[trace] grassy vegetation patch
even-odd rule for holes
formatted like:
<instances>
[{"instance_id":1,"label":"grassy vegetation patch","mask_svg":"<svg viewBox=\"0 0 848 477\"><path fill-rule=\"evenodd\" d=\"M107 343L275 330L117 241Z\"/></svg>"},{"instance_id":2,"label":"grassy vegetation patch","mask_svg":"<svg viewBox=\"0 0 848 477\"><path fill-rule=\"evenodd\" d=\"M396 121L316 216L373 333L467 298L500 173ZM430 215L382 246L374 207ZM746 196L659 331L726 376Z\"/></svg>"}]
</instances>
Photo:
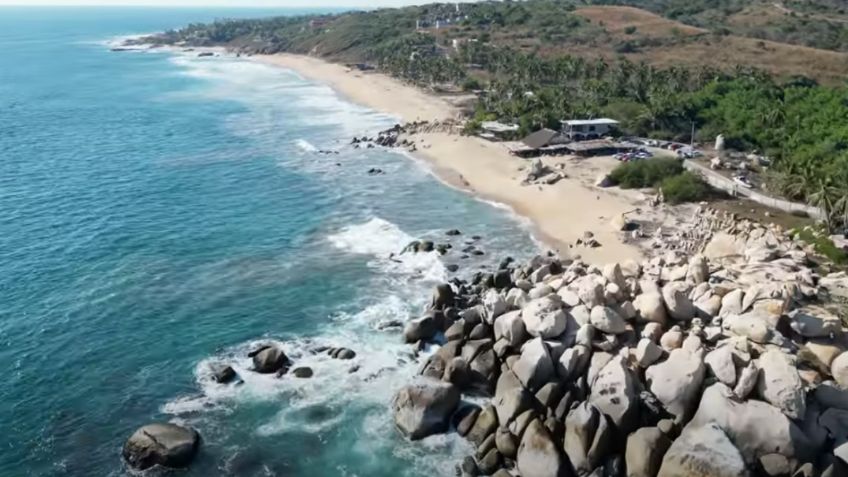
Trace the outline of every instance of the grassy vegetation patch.
<instances>
[{"instance_id":1,"label":"grassy vegetation patch","mask_svg":"<svg viewBox=\"0 0 848 477\"><path fill-rule=\"evenodd\" d=\"M809 228L793 229L792 232L795 237L808 244L812 245L816 253L826 258L835 264L840 265L844 265L848 264L848 253L837 247L831 239L825 234Z\"/></svg>"},{"instance_id":2,"label":"grassy vegetation patch","mask_svg":"<svg viewBox=\"0 0 848 477\"><path fill-rule=\"evenodd\" d=\"M661 183L660 188L667 203L678 204L686 202L697 202L708 198L710 191L709 187L699 176L687 171L678 175L665 178Z\"/></svg>"},{"instance_id":3,"label":"grassy vegetation patch","mask_svg":"<svg viewBox=\"0 0 848 477\"><path fill-rule=\"evenodd\" d=\"M623 163L617 167L611 172L610 178L617 184L624 189L654 187L659 186L664 179L681 174L683 171L682 161L672 158L658 158L654 159Z\"/></svg>"}]
</instances>

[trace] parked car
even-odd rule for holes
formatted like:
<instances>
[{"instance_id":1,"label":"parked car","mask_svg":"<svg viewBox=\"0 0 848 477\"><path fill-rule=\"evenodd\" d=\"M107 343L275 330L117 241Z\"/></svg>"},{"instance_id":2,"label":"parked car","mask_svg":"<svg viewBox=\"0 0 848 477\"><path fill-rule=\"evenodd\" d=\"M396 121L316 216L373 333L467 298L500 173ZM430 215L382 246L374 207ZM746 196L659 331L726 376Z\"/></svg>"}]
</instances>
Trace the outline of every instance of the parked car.
<instances>
[{"instance_id":1,"label":"parked car","mask_svg":"<svg viewBox=\"0 0 848 477\"><path fill-rule=\"evenodd\" d=\"M748 178L748 177L742 175L738 175L733 178L734 182L746 188L753 189L754 185Z\"/></svg>"}]
</instances>

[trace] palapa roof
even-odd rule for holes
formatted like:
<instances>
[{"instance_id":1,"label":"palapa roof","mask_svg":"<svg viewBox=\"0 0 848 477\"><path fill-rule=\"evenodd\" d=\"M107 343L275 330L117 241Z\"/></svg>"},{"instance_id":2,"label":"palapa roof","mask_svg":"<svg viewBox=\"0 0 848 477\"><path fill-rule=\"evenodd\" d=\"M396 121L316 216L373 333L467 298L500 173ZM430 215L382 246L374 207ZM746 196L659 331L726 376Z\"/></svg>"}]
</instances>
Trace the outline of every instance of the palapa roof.
<instances>
[{"instance_id":1,"label":"palapa roof","mask_svg":"<svg viewBox=\"0 0 848 477\"><path fill-rule=\"evenodd\" d=\"M553 140L559 133L550 129L544 128L529 135L522 140L524 144L533 149L538 149L550 145Z\"/></svg>"}]
</instances>

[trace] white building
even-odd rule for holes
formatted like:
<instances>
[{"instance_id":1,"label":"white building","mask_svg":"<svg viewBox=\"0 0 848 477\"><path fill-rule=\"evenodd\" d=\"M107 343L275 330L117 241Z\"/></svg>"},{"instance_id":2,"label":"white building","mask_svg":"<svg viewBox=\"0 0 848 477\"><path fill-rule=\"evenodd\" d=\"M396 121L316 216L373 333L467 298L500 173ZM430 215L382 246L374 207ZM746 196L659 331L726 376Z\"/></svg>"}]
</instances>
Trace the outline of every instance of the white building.
<instances>
[{"instance_id":1,"label":"white building","mask_svg":"<svg viewBox=\"0 0 848 477\"><path fill-rule=\"evenodd\" d=\"M614 129L618 127L619 122L608 118L597 118L599 119L581 120L567 120L561 121L562 127L562 134L570 140L575 141L598 139L607 135Z\"/></svg>"}]
</instances>

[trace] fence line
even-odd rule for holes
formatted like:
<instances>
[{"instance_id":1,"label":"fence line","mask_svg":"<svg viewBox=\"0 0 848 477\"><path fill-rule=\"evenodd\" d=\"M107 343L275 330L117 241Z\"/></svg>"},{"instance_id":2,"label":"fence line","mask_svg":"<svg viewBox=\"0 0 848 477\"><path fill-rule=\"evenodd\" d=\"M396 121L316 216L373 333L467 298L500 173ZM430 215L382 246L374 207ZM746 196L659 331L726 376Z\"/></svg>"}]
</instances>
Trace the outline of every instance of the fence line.
<instances>
[{"instance_id":1,"label":"fence line","mask_svg":"<svg viewBox=\"0 0 848 477\"><path fill-rule=\"evenodd\" d=\"M757 203L790 213L795 213L802 212L806 214L810 217L819 220L825 220L825 215L822 209L810 206L806 204L792 202L768 196L748 188L741 186L731 179L724 176L706 167L691 160L684 160L683 164L685 169L698 173L711 186L715 188L726 192L733 196L743 196Z\"/></svg>"}]
</instances>

